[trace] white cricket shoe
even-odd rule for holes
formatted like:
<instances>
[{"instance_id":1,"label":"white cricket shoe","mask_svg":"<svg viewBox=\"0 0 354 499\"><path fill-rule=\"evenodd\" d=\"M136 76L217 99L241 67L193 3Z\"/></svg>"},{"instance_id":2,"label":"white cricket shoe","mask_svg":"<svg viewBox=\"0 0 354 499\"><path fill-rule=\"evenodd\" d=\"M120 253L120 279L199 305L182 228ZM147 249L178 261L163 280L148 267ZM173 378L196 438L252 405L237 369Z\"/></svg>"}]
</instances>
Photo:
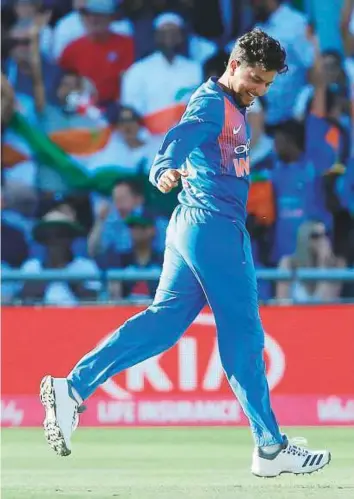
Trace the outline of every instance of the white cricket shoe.
<instances>
[{"instance_id":1,"label":"white cricket shoe","mask_svg":"<svg viewBox=\"0 0 354 499\"><path fill-rule=\"evenodd\" d=\"M284 448L274 457L269 457L259 448L255 448L253 455L253 460L251 470L253 474L259 477L274 477L283 473L302 474L309 474L319 470L328 464L331 459L331 453L327 450L310 450L293 442L297 442L301 439L295 439L291 442L287 440L284 444ZM305 438L300 441L306 441Z\"/></svg>"},{"instance_id":2,"label":"white cricket shoe","mask_svg":"<svg viewBox=\"0 0 354 499\"><path fill-rule=\"evenodd\" d=\"M67 456L71 454L71 437L78 424L78 412L82 412L77 402L70 397L68 383L66 378L54 378L49 375L43 378L40 388L40 399L45 411L45 418L43 424L46 439L48 443L59 456Z\"/></svg>"}]
</instances>

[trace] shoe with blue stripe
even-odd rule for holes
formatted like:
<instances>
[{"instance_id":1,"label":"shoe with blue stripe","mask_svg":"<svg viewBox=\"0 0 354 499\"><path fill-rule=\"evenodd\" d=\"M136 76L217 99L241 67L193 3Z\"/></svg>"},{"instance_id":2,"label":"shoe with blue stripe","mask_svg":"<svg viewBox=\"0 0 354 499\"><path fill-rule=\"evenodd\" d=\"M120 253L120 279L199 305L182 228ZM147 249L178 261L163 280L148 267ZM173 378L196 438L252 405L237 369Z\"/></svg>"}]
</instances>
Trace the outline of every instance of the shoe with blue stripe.
<instances>
[{"instance_id":1,"label":"shoe with blue stripe","mask_svg":"<svg viewBox=\"0 0 354 499\"><path fill-rule=\"evenodd\" d=\"M310 474L321 469L330 463L331 455L328 450L311 450L303 445L298 445L298 442L306 443L306 439L294 439L290 441L285 439L281 448L275 454L268 454L261 448L255 448L253 455L252 467L251 470L253 474L259 477L275 477L283 473L300 474Z\"/></svg>"}]
</instances>

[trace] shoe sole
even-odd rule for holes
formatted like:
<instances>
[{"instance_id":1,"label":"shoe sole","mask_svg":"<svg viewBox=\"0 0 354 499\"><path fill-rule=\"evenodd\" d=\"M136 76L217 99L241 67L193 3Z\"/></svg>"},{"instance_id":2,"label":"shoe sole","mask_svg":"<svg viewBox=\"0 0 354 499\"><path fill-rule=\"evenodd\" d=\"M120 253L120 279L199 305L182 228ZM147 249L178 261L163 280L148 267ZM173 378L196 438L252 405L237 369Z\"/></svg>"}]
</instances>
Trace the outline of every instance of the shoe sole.
<instances>
[{"instance_id":1,"label":"shoe sole","mask_svg":"<svg viewBox=\"0 0 354 499\"><path fill-rule=\"evenodd\" d=\"M62 456L67 456L71 454L71 450L67 446L63 435L57 420L56 413L56 405L55 392L53 382L53 378L50 376L45 376L41 382L40 389L40 400L45 410L45 418L43 422L44 432L47 442L57 455Z\"/></svg>"},{"instance_id":2,"label":"shoe sole","mask_svg":"<svg viewBox=\"0 0 354 499\"><path fill-rule=\"evenodd\" d=\"M293 474L298 476L299 475L309 475L317 472L321 470L331 463L331 453L329 453L329 457L327 463L326 463L322 466L321 467L311 471L305 472L301 471L297 472L283 471L276 475L266 476L257 474L252 472L253 475L259 478L275 478L283 474Z\"/></svg>"}]
</instances>

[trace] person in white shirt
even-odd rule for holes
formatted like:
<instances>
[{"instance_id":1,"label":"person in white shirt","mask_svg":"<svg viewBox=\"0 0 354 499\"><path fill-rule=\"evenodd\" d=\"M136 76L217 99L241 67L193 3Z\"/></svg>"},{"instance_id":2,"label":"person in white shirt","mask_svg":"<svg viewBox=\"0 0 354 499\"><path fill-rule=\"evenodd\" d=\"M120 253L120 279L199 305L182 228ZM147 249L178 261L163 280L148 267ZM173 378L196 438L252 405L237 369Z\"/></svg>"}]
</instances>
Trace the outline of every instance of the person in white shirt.
<instances>
[{"instance_id":1,"label":"person in white shirt","mask_svg":"<svg viewBox=\"0 0 354 499\"><path fill-rule=\"evenodd\" d=\"M67 45L85 35L86 31L85 24L85 12L86 0L73 0L73 10L61 19L58 22L55 27L53 37L53 55L55 59L59 59ZM115 33L128 36L132 36L133 32L133 27L129 20L125 19L112 22L109 28Z\"/></svg>"},{"instance_id":2,"label":"person in white shirt","mask_svg":"<svg viewBox=\"0 0 354 499\"><path fill-rule=\"evenodd\" d=\"M160 146L160 141L158 137L151 136L142 126L141 118L133 108L121 106L118 112L115 131L112 133L110 141L100 155L99 160L102 164L111 165L116 165L118 174L137 175L148 175L153 160Z\"/></svg>"},{"instance_id":3,"label":"person in white shirt","mask_svg":"<svg viewBox=\"0 0 354 499\"><path fill-rule=\"evenodd\" d=\"M184 41L184 21L179 15L172 13L165 13L160 15L155 19L154 24L157 49L154 53L133 64L123 76L121 98L121 103L126 106L133 107L144 119L145 126L153 134L163 134L178 122L192 93L202 83L202 69L201 65L179 54Z\"/></svg>"}]
</instances>

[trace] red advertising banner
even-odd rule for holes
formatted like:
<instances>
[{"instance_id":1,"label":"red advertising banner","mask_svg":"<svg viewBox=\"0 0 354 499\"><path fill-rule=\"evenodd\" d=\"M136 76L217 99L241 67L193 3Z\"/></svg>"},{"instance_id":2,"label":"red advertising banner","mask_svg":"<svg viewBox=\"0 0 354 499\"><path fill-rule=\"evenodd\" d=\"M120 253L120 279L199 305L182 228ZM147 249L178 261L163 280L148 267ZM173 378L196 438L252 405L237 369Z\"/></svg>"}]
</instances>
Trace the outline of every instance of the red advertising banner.
<instances>
[{"instance_id":1,"label":"red advertising banner","mask_svg":"<svg viewBox=\"0 0 354 499\"><path fill-rule=\"evenodd\" d=\"M260 310L266 335L265 352L268 379L272 394L272 402L281 425L299 425L354 424L354 306L350 305L322 306L266 307ZM176 346L164 353L129 369L107 381L87 402L88 411L81 416L81 424L89 426L112 425L128 426L167 425L233 425L246 424L245 418L224 377L219 358L213 316L207 308L198 317ZM136 307L48 308L5 308L2 312L2 385L1 418L2 426L36 426L42 423L43 411L38 399L39 382L44 375L65 376L83 354L94 347L111 331L140 310Z\"/></svg>"}]
</instances>

